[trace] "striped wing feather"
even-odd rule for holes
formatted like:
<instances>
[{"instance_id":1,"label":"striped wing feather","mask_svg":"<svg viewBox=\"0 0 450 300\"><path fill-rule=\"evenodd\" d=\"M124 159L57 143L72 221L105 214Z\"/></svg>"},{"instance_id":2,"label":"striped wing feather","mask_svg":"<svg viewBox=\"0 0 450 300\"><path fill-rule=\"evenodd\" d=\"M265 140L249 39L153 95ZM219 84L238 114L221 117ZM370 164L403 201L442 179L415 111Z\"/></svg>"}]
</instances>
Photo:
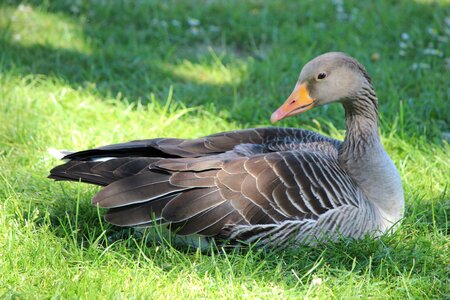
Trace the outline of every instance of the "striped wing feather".
<instances>
[{"instance_id":1,"label":"striped wing feather","mask_svg":"<svg viewBox=\"0 0 450 300\"><path fill-rule=\"evenodd\" d=\"M337 150L339 142L309 131L287 128L262 128L222 133L192 140L176 139L153 139L106 146L70 154L65 157L71 161L53 169L49 177L59 180L80 180L90 183L105 186L93 199L93 203L109 209L104 218L109 222L122 226L150 226L154 220L167 224L180 235L196 234L250 240L262 232L268 232L286 225L288 221L315 222L322 215L343 205L359 205L351 202L358 198L356 186L337 162ZM108 157L113 158L102 162L96 159Z\"/></svg>"}]
</instances>

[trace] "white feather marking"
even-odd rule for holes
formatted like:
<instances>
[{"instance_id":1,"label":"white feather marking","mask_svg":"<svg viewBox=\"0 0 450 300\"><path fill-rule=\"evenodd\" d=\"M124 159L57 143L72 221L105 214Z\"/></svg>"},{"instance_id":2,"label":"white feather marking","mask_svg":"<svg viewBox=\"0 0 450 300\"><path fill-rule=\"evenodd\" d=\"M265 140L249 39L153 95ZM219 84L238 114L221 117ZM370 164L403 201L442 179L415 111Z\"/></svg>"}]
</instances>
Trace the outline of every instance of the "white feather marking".
<instances>
[{"instance_id":1,"label":"white feather marking","mask_svg":"<svg viewBox=\"0 0 450 300\"><path fill-rule=\"evenodd\" d=\"M116 157L99 157L97 158L91 158L90 161L97 162L102 162L107 161L112 159L116 159Z\"/></svg>"},{"instance_id":2,"label":"white feather marking","mask_svg":"<svg viewBox=\"0 0 450 300\"><path fill-rule=\"evenodd\" d=\"M51 148L49 150L48 148L48 153L55 158L59 160L63 159L65 156L70 154L74 152L73 151L65 150L59 150Z\"/></svg>"},{"instance_id":3,"label":"white feather marking","mask_svg":"<svg viewBox=\"0 0 450 300\"><path fill-rule=\"evenodd\" d=\"M64 150L59 150L51 148L49 150L48 148L48 153L55 158L61 160L65 161L69 161L69 159L64 159L64 157L75 152L76 151ZM98 162L102 162L106 161L117 158L115 157L92 157L94 158L90 158L89 161Z\"/></svg>"}]
</instances>

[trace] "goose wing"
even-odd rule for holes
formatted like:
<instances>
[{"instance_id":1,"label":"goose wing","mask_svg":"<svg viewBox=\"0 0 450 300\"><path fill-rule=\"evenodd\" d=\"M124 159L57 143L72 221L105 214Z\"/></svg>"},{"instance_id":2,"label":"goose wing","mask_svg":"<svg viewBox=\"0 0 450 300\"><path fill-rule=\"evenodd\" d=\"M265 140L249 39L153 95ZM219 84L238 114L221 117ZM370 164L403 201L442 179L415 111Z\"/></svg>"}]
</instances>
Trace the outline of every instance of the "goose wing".
<instances>
[{"instance_id":1,"label":"goose wing","mask_svg":"<svg viewBox=\"0 0 450 300\"><path fill-rule=\"evenodd\" d=\"M130 142L110 145L73 153L65 156L64 159L75 160L89 160L98 159L104 157L161 157L165 158L186 157L199 157L213 155L235 150L235 154L245 155L263 152L270 152L283 150L295 149L309 143L328 143L338 147L341 142L311 131L293 128L266 127L232 131L219 133L200 138L194 139L161 138L132 141ZM239 145L253 145L241 153Z\"/></svg>"},{"instance_id":2,"label":"goose wing","mask_svg":"<svg viewBox=\"0 0 450 300\"><path fill-rule=\"evenodd\" d=\"M226 238L233 226L249 226L259 224L279 224L288 220L315 220L328 211L344 205L357 206L357 189L352 180L340 166L337 160L337 150L339 142L309 131L286 128L266 128L222 133L195 140L159 139L139 141L97 148L68 155L69 162L52 170L50 177L62 180L81 180L106 186L93 199L93 203L109 209L105 216L107 221L120 226L146 226L157 220L168 225L180 235L198 234ZM99 157L115 157L105 161L97 161Z\"/></svg>"}]
</instances>

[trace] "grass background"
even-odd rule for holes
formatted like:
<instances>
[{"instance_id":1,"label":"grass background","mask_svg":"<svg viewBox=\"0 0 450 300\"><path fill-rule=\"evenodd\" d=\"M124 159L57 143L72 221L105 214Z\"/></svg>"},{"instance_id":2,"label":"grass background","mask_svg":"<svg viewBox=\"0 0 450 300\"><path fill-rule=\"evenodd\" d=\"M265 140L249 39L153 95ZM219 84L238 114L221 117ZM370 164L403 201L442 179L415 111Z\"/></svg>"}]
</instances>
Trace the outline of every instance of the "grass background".
<instances>
[{"instance_id":1,"label":"grass background","mask_svg":"<svg viewBox=\"0 0 450 300\"><path fill-rule=\"evenodd\" d=\"M449 235L448 215L450 206L448 186L450 176L449 147L442 134L449 131L450 5L448 1L186 1L0 1L0 297L5 298L230 298L372 298L376 299L449 298ZM291 91L302 65L319 53L343 50L361 61L372 76L380 101L382 140L402 174L406 201L406 215L401 227L395 234L377 240L345 241L319 248L302 248L288 252L241 251L226 253L218 249L209 254L175 249L168 244L147 244L132 232L125 232L105 224L90 199L98 188L81 184L53 182L45 178L49 169L59 163L47 155L47 148L80 149L135 139L158 137L195 137L226 130L269 125L269 116ZM333 104L284 121L279 125L309 128L340 139L344 134L343 110Z\"/></svg>"}]
</instances>

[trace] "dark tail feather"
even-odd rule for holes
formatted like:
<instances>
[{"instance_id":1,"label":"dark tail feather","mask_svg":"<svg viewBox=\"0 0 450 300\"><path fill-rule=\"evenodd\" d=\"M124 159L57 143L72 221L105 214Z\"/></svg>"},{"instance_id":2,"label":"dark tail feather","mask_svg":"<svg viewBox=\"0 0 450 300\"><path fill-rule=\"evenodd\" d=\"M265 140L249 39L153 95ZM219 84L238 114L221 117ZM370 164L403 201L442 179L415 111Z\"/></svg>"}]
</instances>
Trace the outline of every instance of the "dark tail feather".
<instances>
[{"instance_id":1,"label":"dark tail feather","mask_svg":"<svg viewBox=\"0 0 450 300\"><path fill-rule=\"evenodd\" d=\"M127 142L127 143L114 144L87 150L75 152L68 155L64 157L64 159L90 161L88 160L96 159L104 157L156 157L173 158L180 157L179 155L175 154L168 153L158 148L157 144L160 139L154 139L152 140L143 140Z\"/></svg>"},{"instance_id":2,"label":"dark tail feather","mask_svg":"<svg viewBox=\"0 0 450 300\"><path fill-rule=\"evenodd\" d=\"M53 168L50 172L49 178L59 181L80 181L97 185L104 186L108 185L112 180L108 177L103 176L91 172L91 168L97 163L93 162L86 162L70 161L65 164Z\"/></svg>"},{"instance_id":3,"label":"dark tail feather","mask_svg":"<svg viewBox=\"0 0 450 300\"><path fill-rule=\"evenodd\" d=\"M133 158L125 157L103 161L70 161L62 165L60 165L52 169L48 178L54 179L59 181L63 180L68 181L79 181L104 186L123 178L137 174L143 171L148 170L148 166L160 159L150 158Z\"/></svg>"}]
</instances>

